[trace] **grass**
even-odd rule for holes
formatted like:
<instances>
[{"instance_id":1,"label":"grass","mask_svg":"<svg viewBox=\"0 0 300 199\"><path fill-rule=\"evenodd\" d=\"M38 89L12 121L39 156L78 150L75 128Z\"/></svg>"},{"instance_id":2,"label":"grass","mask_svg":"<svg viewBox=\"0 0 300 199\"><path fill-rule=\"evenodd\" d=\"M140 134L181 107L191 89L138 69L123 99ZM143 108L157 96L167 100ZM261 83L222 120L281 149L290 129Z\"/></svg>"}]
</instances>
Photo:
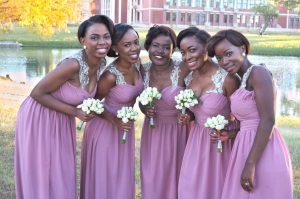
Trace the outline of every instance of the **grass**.
<instances>
[{"instance_id":1,"label":"grass","mask_svg":"<svg viewBox=\"0 0 300 199\"><path fill-rule=\"evenodd\" d=\"M21 84L0 80L0 199L11 199L15 198L15 191L13 167L13 158L14 142L15 124L17 111L22 101L29 93L31 88ZM276 121L280 124L279 128L288 146L292 158L294 179L294 199L300 199L300 155L299 151L300 145L300 118L278 117ZM136 159L136 198L141 198L140 190L139 155L139 150L141 134L142 118L140 117L137 122L136 129L136 149L135 153ZM78 180L77 184L79 189L80 155L81 141L83 133L80 131L77 132L77 172Z\"/></svg>"},{"instance_id":2,"label":"grass","mask_svg":"<svg viewBox=\"0 0 300 199\"><path fill-rule=\"evenodd\" d=\"M287 56L300 56L300 34L293 34L287 33L283 34L274 33L270 33L261 37L257 33L253 32L244 32L245 35L249 40L251 44L251 54L262 55ZM44 38L35 34L21 27L17 27L11 32L0 32L0 41L16 41L22 43L26 47L32 47L55 48L76 48L80 47L77 38L77 27L71 25L67 32L62 31L55 34L50 37ZM146 28L136 27L140 37L140 42L143 46L148 29ZM212 29L208 29L208 32L213 35L217 30ZM174 29L177 34L183 29Z\"/></svg>"}]
</instances>

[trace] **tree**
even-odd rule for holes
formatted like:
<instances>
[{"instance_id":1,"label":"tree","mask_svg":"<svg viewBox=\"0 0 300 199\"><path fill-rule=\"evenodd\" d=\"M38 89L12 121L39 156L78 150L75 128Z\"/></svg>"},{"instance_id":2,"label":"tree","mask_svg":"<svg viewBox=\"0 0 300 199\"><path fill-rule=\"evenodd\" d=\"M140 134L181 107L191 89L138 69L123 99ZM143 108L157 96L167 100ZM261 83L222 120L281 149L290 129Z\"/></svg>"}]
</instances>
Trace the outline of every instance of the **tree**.
<instances>
[{"instance_id":1,"label":"tree","mask_svg":"<svg viewBox=\"0 0 300 199\"><path fill-rule=\"evenodd\" d=\"M6 0L0 0L0 29L7 31L12 29L12 23L19 20L20 19L21 11L20 7L18 6L16 1Z\"/></svg>"},{"instance_id":2,"label":"tree","mask_svg":"<svg viewBox=\"0 0 300 199\"><path fill-rule=\"evenodd\" d=\"M279 5L283 5L289 10L296 10L294 11L298 12L299 17L300 15L300 1L298 0L275 0L275 4L276 3Z\"/></svg>"},{"instance_id":3,"label":"tree","mask_svg":"<svg viewBox=\"0 0 300 199\"><path fill-rule=\"evenodd\" d=\"M81 19L81 15L80 6L81 8L80 0L16 0L0 0L0 18L1 24L6 24L14 22L18 22L23 25L34 31L35 31L44 36L52 35L55 31L60 30L66 30L68 22L73 22Z\"/></svg>"},{"instance_id":4,"label":"tree","mask_svg":"<svg viewBox=\"0 0 300 199\"><path fill-rule=\"evenodd\" d=\"M277 10L275 6L269 3L265 4L261 4L254 7L255 12L260 14L262 15L264 19L264 23L262 27L261 28L260 33L262 34L266 31L267 27L269 27L272 21L278 17L279 15Z\"/></svg>"}]
</instances>

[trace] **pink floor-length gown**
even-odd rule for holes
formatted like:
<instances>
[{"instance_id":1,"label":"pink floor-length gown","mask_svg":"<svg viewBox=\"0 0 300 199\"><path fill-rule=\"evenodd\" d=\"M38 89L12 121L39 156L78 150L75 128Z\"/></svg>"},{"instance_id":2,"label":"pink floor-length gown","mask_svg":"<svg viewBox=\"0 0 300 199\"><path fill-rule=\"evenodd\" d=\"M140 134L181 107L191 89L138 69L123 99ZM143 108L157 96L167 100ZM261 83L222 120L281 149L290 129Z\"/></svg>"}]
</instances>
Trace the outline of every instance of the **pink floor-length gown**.
<instances>
[{"instance_id":1,"label":"pink floor-length gown","mask_svg":"<svg viewBox=\"0 0 300 199\"><path fill-rule=\"evenodd\" d=\"M179 180L179 186L178 190L180 199L220 199L230 155L231 151L231 142L229 141L222 143L223 151L222 153L218 152L216 144L210 142L210 137L211 129L204 127L204 125L208 117L213 117L219 114L228 118L230 111L230 107L226 96L223 95L223 83L228 73L221 69L220 69L211 77L215 85L215 88L206 92L203 96L199 97L199 104L191 108L191 110L195 116L195 121L191 129L183 159Z\"/></svg>"},{"instance_id":2,"label":"pink floor-length gown","mask_svg":"<svg viewBox=\"0 0 300 199\"><path fill-rule=\"evenodd\" d=\"M177 195L178 179L183 155L187 137L187 125L182 125L177 123L177 116L179 112L175 107L176 103L174 98L183 88L177 86L178 76L180 71L179 66L179 62L175 62L175 66L171 75L172 85L163 89L161 92L162 95L161 99L156 101L155 105L156 117L154 118L155 124L155 128L151 128L149 125L149 118L145 118L142 130L141 147L141 177L142 199L176 199ZM144 65L146 73L144 80L147 88L149 81L149 72L151 64L150 62Z\"/></svg>"},{"instance_id":3,"label":"pink floor-length gown","mask_svg":"<svg viewBox=\"0 0 300 199\"><path fill-rule=\"evenodd\" d=\"M51 109L44 106L39 103L31 97L27 97L20 107L17 118L16 129L15 166L16 192L17 199L76 199L76 194L76 126L74 117ZM50 95L63 102L76 106L80 104L84 99L95 96L96 88L90 93L80 87L76 87L68 82L66 82ZM80 65L80 69L81 73L80 78L86 81L86 76L84 71L88 71L88 67L82 58L82 50L79 53L69 58L75 58Z\"/></svg>"},{"instance_id":4,"label":"pink floor-length gown","mask_svg":"<svg viewBox=\"0 0 300 199\"><path fill-rule=\"evenodd\" d=\"M246 160L253 144L257 131L258 125L260 120L255 100L255 95L254 91L245 90L246 82L253 67L252 65L244 75L241 86L231 97L231 108L234 115L240 122L240 130L238 133L234 143L228 169L222 194L222 199L293 199L293 194L292 169L290 157L286 144L281 135L276 127L273 129L271 137L264 150L262 155L256 165L254 180L254 189L251 193L246 191L241 187L240 182L241 174ZM254 66L258 68L263 66Z\"/></svg>"},{"instance_id":5,"label":"pink floor-length gown","mask_svg":"<svg viewBox=\"0 0 300 199\"><path fill-rule=\"evenodd\" d=\"M134 156L135 140L134 127L127 134L127 140L125 144L121 143L122 136L123 132L107 120L97 117L87 123L84 133L82 144L81 175L81 199L134 199L135 195L135 161ZM104 100L105 109L117 116L117 111L124 106L133 106L137 97L143 89L143 82L140 75L139 82L135 85L126 84L123 76L112 63L108 68L109 71L116 76L116 86L112 88Z\"/></svg>"}]
</instances>

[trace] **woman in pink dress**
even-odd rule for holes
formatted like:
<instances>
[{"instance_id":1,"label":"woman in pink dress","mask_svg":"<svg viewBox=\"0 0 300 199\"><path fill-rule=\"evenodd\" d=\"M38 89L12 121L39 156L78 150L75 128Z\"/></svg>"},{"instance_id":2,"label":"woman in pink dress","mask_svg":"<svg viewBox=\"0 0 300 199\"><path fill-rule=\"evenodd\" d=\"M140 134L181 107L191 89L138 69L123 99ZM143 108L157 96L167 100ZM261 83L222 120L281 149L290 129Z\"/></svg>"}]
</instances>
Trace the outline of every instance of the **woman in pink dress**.
<instances>
[{"instance_id":1,"label":"woman in pink dress","mask_svg":"<svg viewBox=\"0 0 300 199\"><path fill-rule=\"evenodd\" d=\"M179 112L175 107L176 103L174 97L183 89L186 73L183 68L180 61L174 60L171 57L176 47L176 36L173 30L164 26L154 26L149 29L144 46L149 54L150 62L143 64L143 72L145 88L149 86L157 88L161 93L162 97L155 102L154 109L142 107L142 110L146 115L142 130L141 147L141 186L143 199L177 199L177 189L179 173L187 136L186 137L187 125L182 125L177 123L177 116ZM149 123L150 117L154 117L155 128L151 128Z\"/></svg>"},{"instance_id":2,"label":"woman in pink dress","mask_svg":"<svg viewBox=\"0 0 300 199\"><path fill-rule=\"evenodd\" d=\"M80 109L76 108L85 98L94 97L96 92L97 82L100 76L100 71L105 65L105 58L111 46L111 35L113 34L114 26L113 22L108 17L101 15L96 15L83 22L79 27L78 32L78 39L85 48L76 54L65 59L59 63L57 67L39 82L22 104L19 110L17 118L16 129L15 168L16 190L16 198L21 199L74 199L77 197L76 190L76 134L75 116L84 121L90 120L94 115L85 113Z\"/></svg>"},{"instance_id":3,"label":"woman in pink dress","mask_svg":"<svg viewBox=\"0 0 300 199\"><path fill-rule=\"evenodd\" d=\"M293 197L292 166L287 146L275 125L275 111L276 89L271 74L264 65L254 65L249 61L247 56L249 52L250 44L244 35L234 30L224 30L219 32L210 39L208 46L208 52L211 57L215 56L221 66L230 74L238 74L242 79L241 87L231 95L231 109L233 114L240 122L240 130L237 135L233 146L222 194L222 199L263 199L267 198L278 199L292 199Z\"/></svg>"},{"instance_id":4,"label":"woman in pink dress","mask_svg":"<svg viewBox=\"0 0 300 199\"><path fill-rule=\"evenodd\" d=\"M185 64L191 71L186 80L187 88L192 89L198 98L199 104L189 109L194 113L195 121L191 128L188 140L183 159L179 180L179 198L186 199L220 199L231 150L231 141L222 142L223 152L218 152L217 143L211 143L211 136L212 130L204 126L208 117L213 117L219 114L228 118L230 113L230 105L229 96L239 87L239 80L237 76L231 75L221 68L209 58L205 47L210 35L205 31L194 27L190 27L180 32L177 38L177 43L182 55L182 59Z\"/></svg>"},{"instance_id":5,"label":"woman in pink dress","mask_svg":"<svg viewBox=\"0 0 300 199\"><path fill-rule=\"evenodd\" d=\"M139 54L141 49L137 32L129 25L123 23L115 25L115 32L112 39L113 43L112 46L113 52L108 56L118 57L107 68L101 77L98 86L96 97L104 100L105 111L98 117L96 117L87 123L84 133L82 144L81 177L81 191L80 195L81 199L134 199L135 195L135 182L134 153L135 141L134 126L133 122L123 123L121 119L117 118L117 111L126 106L133 106L137 97L143 89L143 82L139 70ZM123 130L128 131L127 136L127 140L125 144L121 144Z\"/></svg>"}]
</instances>

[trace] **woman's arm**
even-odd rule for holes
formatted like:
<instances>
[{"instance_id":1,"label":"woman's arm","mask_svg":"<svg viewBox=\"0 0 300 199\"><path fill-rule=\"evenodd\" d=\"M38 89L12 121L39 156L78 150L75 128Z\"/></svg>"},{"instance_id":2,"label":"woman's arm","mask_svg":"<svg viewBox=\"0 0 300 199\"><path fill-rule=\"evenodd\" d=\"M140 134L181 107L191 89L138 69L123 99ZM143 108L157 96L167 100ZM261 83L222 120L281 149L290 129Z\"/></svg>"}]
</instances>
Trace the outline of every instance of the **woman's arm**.
<instances>
[{"instance_id":1,"label":"woman's arm","mask_svg":"<svg viewBox=\"0 0 300 199\"><path fill-rule=\"evenodd\" d=\"M57 99L50 94L58 89L61 85L70 80L76 78L79 73L79 65L77 61L73 59L66 59L58 66L54 70L49 73L35 86L30 95L34 99L41 104L51 109L68 114L69 115L76 116L84 121L87 119L85 114L79 109L71 105L65 103Z\"/></svg>"},{"instance_id":2,"label":"woman's arm","mask_svg":"<svg viewBox=\"0 0 300 199\"><path fill-rule=\"evenodd\" d=\"M215 143L216 142L220 139L222 142L226 141L230 139L234 139L236 136L239 130L239 126L237 124L238 122L231 114L229 119L228 117L229 123L230 125L234 124L234 126L229 126L234 128L230 129L224 130L222 130L217 134L212 133L211 136L211 142ZM239 88L240 84L240 78L236 75L232 75L228 74L225 79L224 81L223 88L224 94L227 98L229 105L230 103L230 96Z\"/></svg>"},{"instance_id":3,"label":"woman's arm","mask_svg":"<svg viewBox=\"0 0 300 199\"><path fill-rule=\"evenodd\" d=\"M253 144L246 161L241 177L241 184L245 190L249 191L253 191L253 184L256 164L260 158L270 138L271 134L275 121L274 98L274 90L272 78L269 72L265 68L259 67L254 67L249 78L249 84L253 89L255 93L255 99L260 120L255 138Z\"/></svg>"},{"instance_id":4,"label":"woman's arm","mask_svg":"<svg viewBox=\"0 0 300 199\"><path fill-rule=\"evenodd\" d=\"M101 100L107 96L111 89L115 86L116 86L116 77L108 71L105 71L100 78L97 88L96 97L94 98L97 98ZM118 118L110 112L104 108L104 112L98 116L110 122L114 125L115 125L120 129L124 129L122 130L128 131L130 130L132 126L132 122L131 121L127 123L123 123L121 119Z\"/></svg>"}]
</instances>

